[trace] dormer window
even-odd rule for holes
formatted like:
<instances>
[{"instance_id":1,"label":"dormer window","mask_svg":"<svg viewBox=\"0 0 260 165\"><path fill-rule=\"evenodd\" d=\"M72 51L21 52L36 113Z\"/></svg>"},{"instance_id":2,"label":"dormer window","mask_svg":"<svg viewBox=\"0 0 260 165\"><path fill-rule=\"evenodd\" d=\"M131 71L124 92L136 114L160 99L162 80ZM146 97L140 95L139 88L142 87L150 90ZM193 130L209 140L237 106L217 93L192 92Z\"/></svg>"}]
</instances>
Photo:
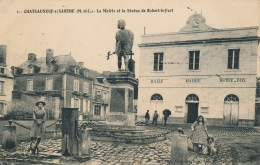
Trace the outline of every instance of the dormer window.
<instances>
[{"instance_id":1,"label":"dormer window","mask_svg":"<svg viewBox=\"0 0 260 165\"><path fill-rule=\"evenodd\" d=\"M35 65L30 64L29 66L28 64L28 73L30 74L35 73L39 73L40 69L41 68Z\"/></svg>"},{"instance_id":2,"label":"dormer window","mask_svg":"<svg viewBox=\"0 0 260 165\"><path fill-rule=\"evenodd\" d=\"M33 66L29 66L29 72L30 74L34 73L34 67Z\"/></svg>"},{"instance_id":3,"label":"dormer window","mask_svg":"<svg viewBox=\"0 0 260 165\"><path fill-rule=\"evenodd\" d=\"M79 74L79 69L80 71L79 67L75 66L74 69L74 74L80 75Z\"/></svg>"},{"instance_id":4,"label":"dormer window","mask_svg":"<svg viewBox=\"0 0 260 165\"><path fill-rule=\"evenodd\" d=\"M83 73L84 77L88 77L89 73L87 69L84 69Z\"/></svg>"},{"instance_id":5,"label":"dormer window","mask_svg":"<svg viewBox=\"0 0 260 165\"><path fill-rule=\"evenodd\" d=\"M23 70L22 68L12 66L11 68L12 70L13 75L20 74L24 71Z\"/></svg>"},{"instance_id":6,"label":"dormer window","mask_svg":"<svg viewBox=\"0 0 260 165\"><path fill-rule=\"evenodd\" d=\"M4 74L5 70L5 68L0 68L0 74Z\"/></svg>"}]
</instances>

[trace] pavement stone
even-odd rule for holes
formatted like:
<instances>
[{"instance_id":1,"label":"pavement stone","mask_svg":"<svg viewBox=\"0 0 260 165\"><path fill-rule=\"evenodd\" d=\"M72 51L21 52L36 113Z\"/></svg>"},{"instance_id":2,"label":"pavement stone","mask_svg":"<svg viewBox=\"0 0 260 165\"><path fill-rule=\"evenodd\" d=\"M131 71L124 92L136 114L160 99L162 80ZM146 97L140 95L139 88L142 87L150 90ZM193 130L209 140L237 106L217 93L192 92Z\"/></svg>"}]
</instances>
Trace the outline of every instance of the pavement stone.
<instances>
[{"instance_id":1,"label":"pavement stone","mask_svg":"<svg viewBox=\"0 0 260 165\"><path fill-rule=\"evenodd\" d=\"M92 162L102 164L165 164L169 164L170 160L170 148L171 140L165 140L163 141L158 141L154 143L141 145L139 144L131 144L117 143L107 142L93 141L91 150L92 152L91 157L93 158L88 162ZM32 156L27 150L29 146L29 142L21 142L15 150L8 150L0 149L0 161L5 160L9 162L35 161L46 162L53 162L61 160L61 139L48 139L41 143L40 148L40 154L36 156ZM218 145L218 142L216 140L216 145L221 149L217 156L211 157L193 153L194 152L189 151L189 164L212 164L216 161L221 164L232 164L232 158L230 154L230 149L228 146L224 146ZM260 135L260 131L255 131L254 129L242 128L236 128L208 127L209 133L215 137L223 137L227 136L232 137L243 136ZM57 157L48 159L49 154ZM183 130L189 134L189 128Z\"/></svg>"}]
</instances>

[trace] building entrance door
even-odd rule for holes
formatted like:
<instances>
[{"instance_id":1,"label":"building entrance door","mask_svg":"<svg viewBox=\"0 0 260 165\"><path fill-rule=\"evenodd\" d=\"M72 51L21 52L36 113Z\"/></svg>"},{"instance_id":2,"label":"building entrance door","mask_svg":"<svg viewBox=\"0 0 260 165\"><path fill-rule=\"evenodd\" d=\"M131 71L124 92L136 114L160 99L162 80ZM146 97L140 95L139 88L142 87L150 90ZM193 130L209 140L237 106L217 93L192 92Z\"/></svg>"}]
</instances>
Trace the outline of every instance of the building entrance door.
<instances>
[{"instance_id":1,"label":"building entrance door","mask_svg":"<svg viewBox=\"0 0 260 165\"><path fill-rule=\"evenodd\" d=\"M198 112L199 98L198 96L194 94L191 94L186 97L187 113L187 123L192 123L196 121L198 116Z\"/></svg>"},{"instance_id":2,"label":"building entrance door","mask_svg":"<svg viewBox=\"0 0 260 165\"><path fill-rule=\"evenodd\" d=\"M227 125L237 125L238 123L238 103L224 103L224 123Z\"/></svg>"},{"instance_id":3,"label":"building entrance door","mask_svg":"<svg viewBox=\"0 0 260 165\"><path fill-rule=\"evenodd\" d=\"M238 117L239 111L239 100L237 96L232 94L230 95L228 95L224 100L224 108L223 112L224 112L223 116L223 120L224 124L229 125L238 125L238 123L239 115Z\"/></svg>"},{"instance_id":4,"label":"building entrance door","mask_svg":"<svg viewBox=\"0 0 260 165\"><path fill-rule=\"evenodd\" d=\"M152 121L153 118L154 112L156 109L159 116L158 121L162 120L163 103L163 97L159 94L154 94L151 96L150 105L150 117Z\"/></svg>"},{"instance_id":5,"label":"building entrance door","mask_svg":"<svg viewBox=\"0 0 260 165\"><path fill-rule=\"evenodd\" d=\"M187 103L188 107L187 119L187 123L193 123L197 120L198 114L198 103Z\"/></svg>"}]
</instances>

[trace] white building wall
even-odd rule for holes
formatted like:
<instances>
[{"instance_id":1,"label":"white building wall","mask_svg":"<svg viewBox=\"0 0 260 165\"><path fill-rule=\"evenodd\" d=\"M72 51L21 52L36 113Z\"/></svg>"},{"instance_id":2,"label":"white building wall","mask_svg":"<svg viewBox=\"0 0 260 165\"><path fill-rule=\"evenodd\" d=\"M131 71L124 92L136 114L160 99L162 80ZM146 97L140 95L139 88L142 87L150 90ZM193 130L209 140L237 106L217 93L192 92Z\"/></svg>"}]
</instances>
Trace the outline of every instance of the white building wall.
<instances>
[{"instance_id":1,"label":"white building wall","mask_svg":"<svg viewBox=\"0 0 260 165\"><path fill-rule=\"evenodd\" d=\"M142 36L142 42L140 45L140 65L139 76L138 115L139 119L144 119L145 112L149 108L151 117L155 109L150 109L151 96L157 93L163 96L163 109L169 109L173 112L171 116L173 122L177 120L173 118L177 118L179 122L186 122L187 118L187 106L185 102L186 97L190 94L196 94L199 98L198 114L202 115L210 121L212 119L214 124L222 124L224 104L224 100L227 95L233 94L239 97L239 112L238 117L240 122L244 120L249 121L253 124L255 116L255 97L256 85L257 63L257 56L258 40L235 42L231 41L196 44L185 44L181 45L171 44L164 44L170 42L190 40L194 41L203 39L228 38L240 38L257 36L258 27L243 28L198 32L174 33L168 34L148 35ZM228 59L228 49L240 49L239 60L239 69L227 69ZM189 51L200 51L200 70L188 70L189 58ZM154 53L164 53L163 64L163 71L154 71ZM201 108L208 107L208 111L203 113ZM231 82L222 82L227 78L232 78ZM182 111L176 111L176 107L182 107ZM148 45L152 43L157 43L156 46ZM196 79L200 82L190 82L190 80L194 81ZM162 117L162 111L158 114Z\"/></svg>"}]
</instances>

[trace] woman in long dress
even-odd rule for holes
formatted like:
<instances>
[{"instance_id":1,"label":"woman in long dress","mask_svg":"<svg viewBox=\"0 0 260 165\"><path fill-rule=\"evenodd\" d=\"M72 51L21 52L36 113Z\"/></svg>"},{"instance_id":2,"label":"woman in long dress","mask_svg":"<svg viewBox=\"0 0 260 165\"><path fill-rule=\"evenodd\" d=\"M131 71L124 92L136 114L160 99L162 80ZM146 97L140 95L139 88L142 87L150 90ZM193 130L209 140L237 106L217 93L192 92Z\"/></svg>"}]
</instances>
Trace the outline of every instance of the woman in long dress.
<instances>
[{"instance_id":1,"label":"woman in long dress","mask_svg":"<svg viewBox=\"0 0 260 165\"><path fill-rule=\"evenodd\" d=\"M193 144L193 148L195 152L202 152L202 154L207 154L207 136L208 138L207 128L204 124L204 118L201 114L199 117L198 115L197 121L194 122L191 127L192 131L192 134L191 139Z\"/></svg>"},{"instance_id":2,"label":"woman in long dress","mask_svg":"<svg viewBox=\"0 0 260 165\"><path fill-rule=\"evenodd\" d=\"M30 134L31 140L30 149L34 155L35 151L36 152L38 153L39 147L39 145L42 139L44 139L45 133L45 126L46 112L44 108L44 107L46 104L45 102L41 101L40 101L36 103L36 105L38 108L33 111L33 119L34 121L31 130Z\"/></svg>"}]
</instances>

